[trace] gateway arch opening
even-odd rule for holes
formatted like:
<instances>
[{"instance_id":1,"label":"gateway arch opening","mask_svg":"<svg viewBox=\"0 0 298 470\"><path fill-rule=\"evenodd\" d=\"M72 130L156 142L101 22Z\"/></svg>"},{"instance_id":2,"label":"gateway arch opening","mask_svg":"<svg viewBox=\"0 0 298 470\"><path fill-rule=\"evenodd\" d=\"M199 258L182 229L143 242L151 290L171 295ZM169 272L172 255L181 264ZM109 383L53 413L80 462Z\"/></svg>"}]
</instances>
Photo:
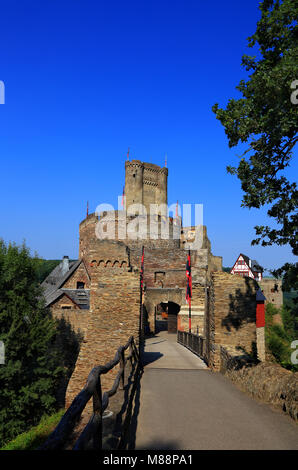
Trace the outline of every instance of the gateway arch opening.
<instances>
[{"instance_id":1,"label":"gateway arch opening","mask_svg":"<svg viewBox=\"0 0 298 470\"><path fill-rule=\"evenodd\" d=\"M180 310L180 306L177 303L169 301L168 303L162 302L155 306L155 332L157 333L160 331L168 331L168 333L177 333L177 324L178 314Z\"/></svg>"}]
</instances>

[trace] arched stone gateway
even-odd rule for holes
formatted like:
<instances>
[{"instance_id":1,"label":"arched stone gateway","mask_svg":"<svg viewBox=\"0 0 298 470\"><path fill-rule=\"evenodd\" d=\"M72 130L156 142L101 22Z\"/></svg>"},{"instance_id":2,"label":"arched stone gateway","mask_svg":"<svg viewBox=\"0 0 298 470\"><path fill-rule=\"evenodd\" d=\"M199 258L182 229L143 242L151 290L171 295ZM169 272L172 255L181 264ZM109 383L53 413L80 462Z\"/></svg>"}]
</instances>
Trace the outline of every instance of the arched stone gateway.
<instances>
[{"instance_id":1,"label":"arched stone gateway","mask_svg":"<svg viewBox=\"0 0 298 470\"><path fill-rule=\"evenodd\" d=\"M155 307L154 323L155 327L155 333L158 333L160 331L167 331L170 333L177 333L178 323L178 314L180 310L180 305L174 302L169 301L168 303L162 302Z\"/></svg>"},{"instance_id":2,"label":"arched stone gateway","mask_svg":"<svg viewBox=\"0 0 298 470\"><path fill-rule=\"evenodd\" d=\"M147 318L150 330L155 333L161 329L168 329L168 332L177 332L177 317L181 307L181 305L185 303L185 289L179 288L148 288L145 293L144 304L147 314ZM163 311L165 313L164 320L160 320ZM167 324L163 326L161 322L165 322L166 320Z\"/></svg>"}]
</instances>

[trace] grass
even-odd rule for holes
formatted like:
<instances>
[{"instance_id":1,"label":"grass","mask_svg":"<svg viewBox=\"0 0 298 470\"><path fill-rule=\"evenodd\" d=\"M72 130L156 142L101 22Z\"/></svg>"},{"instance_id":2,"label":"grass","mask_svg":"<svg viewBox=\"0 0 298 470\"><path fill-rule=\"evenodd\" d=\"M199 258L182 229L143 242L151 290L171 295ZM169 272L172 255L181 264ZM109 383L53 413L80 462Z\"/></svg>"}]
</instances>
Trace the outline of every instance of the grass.
<instances>
[{"instance_id":1,"label":"grass","mask_svg":"<svg viewBox=\"0 0 298 470\"><path fill-rule=\"evenodd\" d=\"M60 411L50 416L44 416L38 425L23 433L19 435L14 439L2 447L0 450L35 450L44 442L54 429L57 425L65 412L62 408Z\"/></svg>"}]
</instances>

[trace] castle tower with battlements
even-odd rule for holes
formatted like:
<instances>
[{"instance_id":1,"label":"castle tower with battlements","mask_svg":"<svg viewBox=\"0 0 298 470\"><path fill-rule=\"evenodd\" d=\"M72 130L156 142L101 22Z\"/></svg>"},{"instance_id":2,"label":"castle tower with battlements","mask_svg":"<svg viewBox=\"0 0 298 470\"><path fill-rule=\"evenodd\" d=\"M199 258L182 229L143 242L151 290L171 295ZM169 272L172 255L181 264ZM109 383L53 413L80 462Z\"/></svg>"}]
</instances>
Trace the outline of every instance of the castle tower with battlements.
<instances>
[{"instance_id":1,"label":"castle tower with battlements","mask_svg":"<svg viewBox=\"0 0 298 470\"><path fill-rule=\"evenodd\" d=\"M149 215L151 204L163 205L167 205L167 185L168 169L160 167L154 164L142 162L138 160L133 160L131 161L126 161L125 166L125 186L126 208L136 204L142 204L145 208Z\"/></svg>"}]
</instances>

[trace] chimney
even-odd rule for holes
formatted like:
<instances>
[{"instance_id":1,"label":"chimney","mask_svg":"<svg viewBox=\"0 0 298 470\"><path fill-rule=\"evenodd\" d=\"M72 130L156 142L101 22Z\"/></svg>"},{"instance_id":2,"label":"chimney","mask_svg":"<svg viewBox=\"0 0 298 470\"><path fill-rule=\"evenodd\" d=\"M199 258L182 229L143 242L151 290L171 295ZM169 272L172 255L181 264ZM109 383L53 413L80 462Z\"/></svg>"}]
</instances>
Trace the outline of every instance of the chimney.
<instances>
[{"instance_id":1,"label":"chimney","mask_svg":"<svg viewBox=\"0 0 298 470\"><path fill-rule=\"evenodd\" d=\"M67 274L65 273L69 271L69 258L68 256L64 256L62 262L62 275Z\"/></svg>"}]
</instances>

